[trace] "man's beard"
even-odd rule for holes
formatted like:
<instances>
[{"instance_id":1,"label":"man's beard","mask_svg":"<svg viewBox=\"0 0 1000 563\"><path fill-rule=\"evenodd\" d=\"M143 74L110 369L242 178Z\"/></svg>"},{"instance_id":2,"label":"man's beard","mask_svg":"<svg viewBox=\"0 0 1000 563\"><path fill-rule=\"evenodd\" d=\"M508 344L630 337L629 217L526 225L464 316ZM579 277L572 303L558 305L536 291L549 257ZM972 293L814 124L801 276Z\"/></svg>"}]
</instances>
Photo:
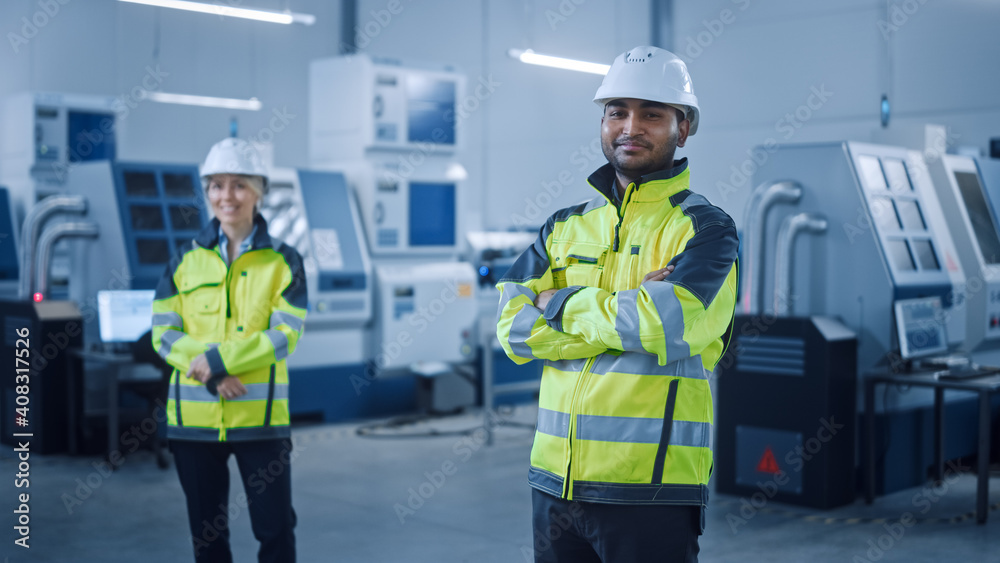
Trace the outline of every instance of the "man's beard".
<instances>
[{"instance_id":1,"label":"man's beard","mask_svg":"<svg viewBox=\"0 0 1000 563\"><path fill-rule=\"evenodd\" d=\"M605 156L616 171L625 176L633 178L672 167L679 134L676 130L659 151L650 152L640 161L633 160L626 156L616 153L617 146L629 142L639 145L648 149L652 148L652 144L641 138L635 139L622 135L610 143L606 142L602 139L602 149Z\"/></svg>"}]
</instances>

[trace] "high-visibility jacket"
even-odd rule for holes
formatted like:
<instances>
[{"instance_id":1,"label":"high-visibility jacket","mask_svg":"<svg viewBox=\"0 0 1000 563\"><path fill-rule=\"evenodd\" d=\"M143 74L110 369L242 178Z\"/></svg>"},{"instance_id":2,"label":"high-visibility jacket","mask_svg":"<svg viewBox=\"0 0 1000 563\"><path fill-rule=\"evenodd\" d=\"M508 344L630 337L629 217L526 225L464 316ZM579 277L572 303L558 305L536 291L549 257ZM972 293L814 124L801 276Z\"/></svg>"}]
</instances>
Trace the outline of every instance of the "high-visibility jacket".
<instances>
[{"instance_id":1,"label":"high-visibility jacket","mask_svg":"<svg viewBox=\"0 0 1000 563\"><path fill-rule=\"evenodd\" d=\"M518 364L544 359L536 432L530 458L529 483L536 489L565 499L607 503L707 505L707 485L713 466L712 441L713 406L708 377L727 346L736 302L738 237L732 218L689 189L689 172L685 158L668 170L648 175L628 186L620 205L615 205L615 173L610 164L599 169L587 180L601 195L585 203L557 211L545 223L536 242L524 252L497 285L501 292L497 322L497 336L508 356ZM675 270L663 281L640 284L646 274L673 263ZM559 289L543 312L532 305L538 292Z\"/></svg>"},{"instance_id":2,"label":"high-visibility jacket","mask_svg":"<svg viewBox=\"0 0 1000 563\"><path fill-rule=\"evenodd\" d=\"M205 441L239 441L289 437L288 376L285 358L293 352L302 333L307 304L306 279L301 257L295 249L269 236L265 220L258 214L255 219L257 229L249 249L227 265L221 256L218 245L219 222L216 218L197 238L184 244L170 263L157 288L153 309L153 344L157 351L174 369L171 376L167 406L168 438ZM245 395L228 401L216 392L215 385L228 375L237 376L249 392ZM206 385L186 375L191 361L201 353L205 354L213 375Z\"/></svg>"}]
</instances>

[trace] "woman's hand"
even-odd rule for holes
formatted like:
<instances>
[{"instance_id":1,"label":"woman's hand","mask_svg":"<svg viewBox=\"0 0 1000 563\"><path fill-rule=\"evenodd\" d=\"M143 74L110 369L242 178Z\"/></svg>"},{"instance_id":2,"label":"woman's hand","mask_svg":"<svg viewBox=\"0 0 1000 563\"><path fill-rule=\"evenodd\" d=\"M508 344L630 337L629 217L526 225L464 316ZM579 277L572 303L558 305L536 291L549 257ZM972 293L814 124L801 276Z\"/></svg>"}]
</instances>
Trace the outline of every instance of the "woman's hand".
<instances>
[{"instance_id":1,"label":"woman's hand","mask_svg":"<svg viewBox=\"0 0 1000 563\"><path fill-rule=\"evenodd\" d=\"M248 392L246 388L239 379L238 377L232 376L228 376L218 383L216 388L220 396L230 400L247 394Z\"/></svg>"},{"instance_id":2,"label":"woman's hand","mask_svg":"<svg viewBox=\"0 0 1000 563\"><path fill-rule=\"evenodd\" d=\"M207 361L205 354L200 354L192 360L186 375L189 378L193 378L204 384L208 381L211 376L211 369Z\"/></svg>"}]
</instances>

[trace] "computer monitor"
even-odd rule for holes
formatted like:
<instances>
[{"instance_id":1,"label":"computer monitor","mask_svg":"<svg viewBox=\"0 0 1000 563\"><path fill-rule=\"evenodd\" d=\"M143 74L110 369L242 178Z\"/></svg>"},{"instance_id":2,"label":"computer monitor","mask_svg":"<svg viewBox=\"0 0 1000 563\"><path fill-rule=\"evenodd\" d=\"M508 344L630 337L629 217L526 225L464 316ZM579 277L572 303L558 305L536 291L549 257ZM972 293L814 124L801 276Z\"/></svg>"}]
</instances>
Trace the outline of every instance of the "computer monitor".
<instances>
[{"instance_id":1,"label":"computer monitor","mask_svg":"<svg viewBox=\"0 0 1000 563\"><path fill-rule=\"evenodd\" d=\"M98 317L101 342L108 343L129 343L134 342L152 328L152 304L154 299L155 291L151 290L124 290L118 291L104 290L98 292Z\"/></svg>"},{"instance_id":2,"label":"computer monitor","mask_svg":"<svg viewBox=\"0 0 1000 563\"><path fill-rule=\"evenodd\" d=\"M948 342L945 330L943 309L940 296L929 297L901 300L897 300L894 304L897 333L900 350L900 354L903 359L915 359L948 352Z\"/></svg>"}]
</instances>

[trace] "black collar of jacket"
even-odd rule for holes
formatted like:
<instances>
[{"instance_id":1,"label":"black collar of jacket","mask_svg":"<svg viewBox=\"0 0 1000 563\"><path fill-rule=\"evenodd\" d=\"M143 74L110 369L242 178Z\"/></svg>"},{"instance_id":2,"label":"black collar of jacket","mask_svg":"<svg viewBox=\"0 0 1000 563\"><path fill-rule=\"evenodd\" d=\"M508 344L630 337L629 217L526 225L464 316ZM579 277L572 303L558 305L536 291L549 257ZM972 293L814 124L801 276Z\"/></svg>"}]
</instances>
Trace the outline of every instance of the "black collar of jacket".
<instances>
[{"instance_id":1,"label":"black collar of jacket","mask_svg":"<svg viewBox=\"0 0 1000 563\"><path fill-rule=\"evenodd\" d=\"M269 236L267 222L259 212L254 216L254 224L258 228L251 243L251 248L256 249L272 247L271 237ZM195 241L199 245L207 249L213 249L218 244L220 223L217 218L213 218L210 222L209 226L199 233Z\"/></svg>"},{"instance_id":2,"label":"black collar of jacket","mask_svg":"<svg viewBox=\"0 0 1000 563\"><path fill-rule=\"evenodd\" d=\"M613 190L616 185L616 173L611 163L608 163L598 169L588 177L588 183L603 195L611 202L616 202L617 199ZM676 177L687 169L689 160L685 157L679 160L675 160L672 167L645 175L637 179L635 183L639 187L645 183L656 180L664 180Z\"/></svg>"}]
</instances>

